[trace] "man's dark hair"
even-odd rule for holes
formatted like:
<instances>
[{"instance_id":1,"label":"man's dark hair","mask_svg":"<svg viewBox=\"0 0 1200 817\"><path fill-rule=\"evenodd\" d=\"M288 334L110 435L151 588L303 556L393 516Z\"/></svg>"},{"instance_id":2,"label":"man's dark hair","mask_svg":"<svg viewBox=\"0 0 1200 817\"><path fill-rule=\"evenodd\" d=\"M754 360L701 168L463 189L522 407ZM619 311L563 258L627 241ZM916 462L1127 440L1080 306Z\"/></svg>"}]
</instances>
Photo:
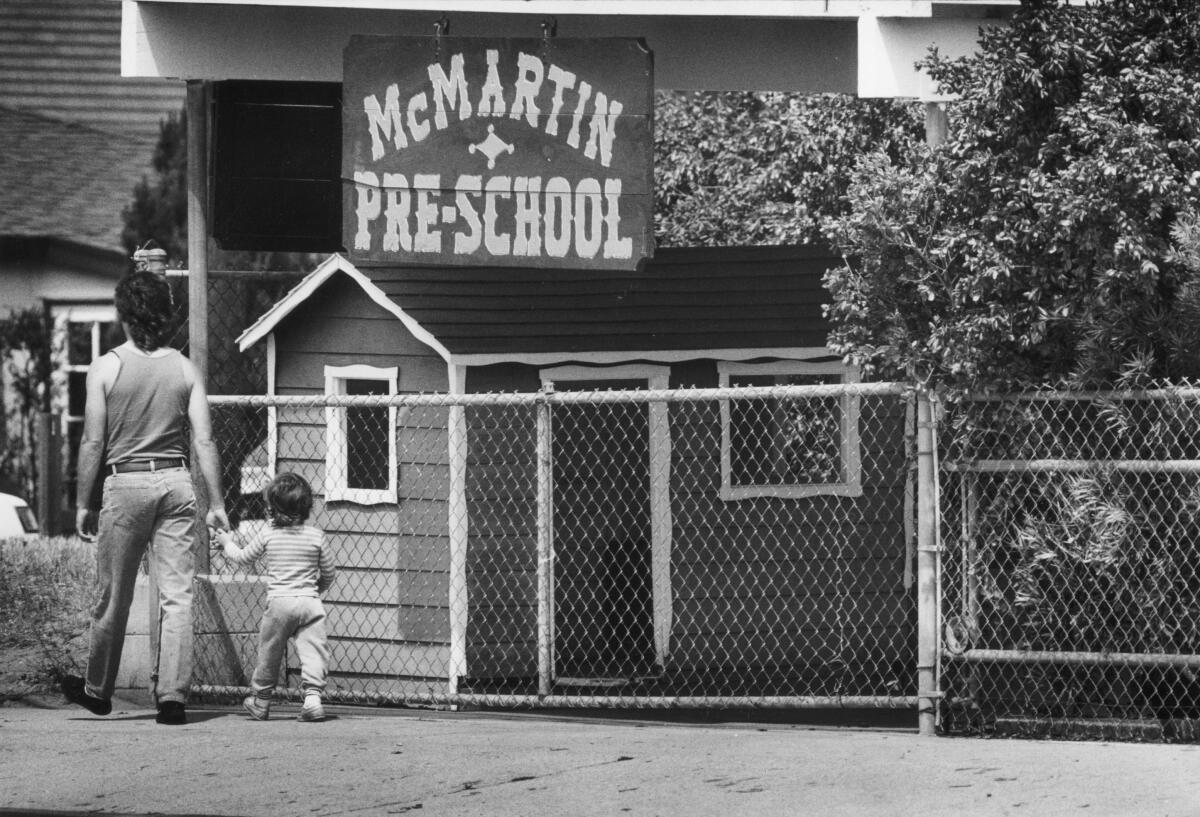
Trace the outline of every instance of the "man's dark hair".
<instances>
[{"instance_id":1,"label":"man's dark hair","mask_svg":"<svg viewBox=\"0 0 1200 817\"><path fill-rule=\"evenodd\" d=\"M284 472L277 475L264 490L264 496L270 521L274 527L286 527L300 524L307 520L312 507L312 491L306 480L293 472Z\"/></svg>"},{"instance_id":2,"label":"man's dark hair","mask_svg":"<svg viewBox=\"0 0 1200 817\"><path fill-rule=\"evenodd\" d=\"M120 280L115 290L115 304L119 319L127 325L132 341L143 351L153 351L162 345L164 336L173 316L174 306L170 285L164 275L147 271L136 271L130 273Z\"/></svg>"}]
</instances>

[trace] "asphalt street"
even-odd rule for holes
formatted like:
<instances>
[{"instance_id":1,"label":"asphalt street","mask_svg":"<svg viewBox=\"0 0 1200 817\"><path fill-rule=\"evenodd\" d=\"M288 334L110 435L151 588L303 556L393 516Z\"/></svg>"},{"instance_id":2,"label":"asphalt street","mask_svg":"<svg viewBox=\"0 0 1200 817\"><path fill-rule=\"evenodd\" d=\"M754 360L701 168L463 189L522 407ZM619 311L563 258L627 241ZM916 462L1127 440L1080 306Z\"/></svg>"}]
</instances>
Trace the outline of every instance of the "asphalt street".
<instances>
[{"instance_id":1,"label":"asphalt street","mask_svg":"<svg viewBox=\"0 0 1200 817\"><path fill-rule=\"evenodd\" d=\"M157 726L151 708L122 701L105 719L47 700L43 706L0 706L0 814L240 815L247 817L290 815L485 815L489 817L549 815L679 815L688 817L748 815L1031 815L1200 817L1200 746L922 737L912 728L850 728L828 725L524 713L462 712L330 707L330 720L316 724L297 722L298 705L277 705L270 721L258 722L231 708L191 709L187 726Z\"/></svg>"}]
</instances>

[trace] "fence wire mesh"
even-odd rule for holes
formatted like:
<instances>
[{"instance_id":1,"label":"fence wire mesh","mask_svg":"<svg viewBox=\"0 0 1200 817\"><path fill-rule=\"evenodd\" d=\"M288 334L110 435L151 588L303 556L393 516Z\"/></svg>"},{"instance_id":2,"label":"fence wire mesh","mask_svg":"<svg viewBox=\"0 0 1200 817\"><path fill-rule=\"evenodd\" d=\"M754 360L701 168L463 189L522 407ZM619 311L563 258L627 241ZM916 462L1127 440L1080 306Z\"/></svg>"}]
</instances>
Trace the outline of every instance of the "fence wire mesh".
<instances>
[{"instance_id":1,"label":"fence wire mesh","mask_svg":"<svg viewBox=\"0 0 1200 817\"><path fill-rule=\"evenodd\" d=\"M215 397L212 408L227 475L227 498L241 537L252 538L265 523L259 491L272 472L294 471L309 480L317 497L311 522L324 530L340 573L325 597L331 646L330 698L347 701L528 706L915 706L911 456L905 422L911 411L899 388L886 383L677 390L386 396L377 384L349 382L340 396ZM213 554L198 598L196 682L204 695L234 695L247 685L265 593L264 581ZM284 668L291 695L299 691L299 663L293 651Z\"/></svg>"},{"instance_id":2,"label":"fence wire mesh","mask_svg":"<svg viewBox=\"0 0 1200 817\"><path fill-rule=\"evenodd\" d=\"M1200 393L1190 389L1132 394L1044 394L960 404L943 419L940 483L942 516L943 728L949 732L1137 740L1195 740L1200 733L1200 576Z\"/></svg>"}]
</instances>

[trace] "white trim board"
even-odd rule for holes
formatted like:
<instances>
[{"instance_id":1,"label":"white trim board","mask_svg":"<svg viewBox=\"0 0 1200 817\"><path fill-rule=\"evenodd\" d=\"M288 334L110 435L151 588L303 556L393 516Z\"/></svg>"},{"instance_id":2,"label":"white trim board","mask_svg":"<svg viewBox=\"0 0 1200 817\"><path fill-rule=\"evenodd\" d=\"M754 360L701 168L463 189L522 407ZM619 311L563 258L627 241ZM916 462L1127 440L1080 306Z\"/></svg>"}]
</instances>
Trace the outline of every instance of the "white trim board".
<instances>
[{"instance_id":1,"label":"white trim board","mask_svg":"<svg viewBox=\"0 0 1200 817\"><path fill-rule=\"evenodd\" d=\"M338 271L343 272L359 285L370 299L385 310L398 318L408 331L419 341L432 349L447 363L451 362L450 352L445 346L400 307L342 255L335 254L330 256L318 266L238 337L237 341L239 350L244 351L273 331L277 325L303 303L323 284Z\"/></svg>"},{"instance_id":2,"label":"white trim board","mask_svg":"<svg viewBox=\"0 0 1200 817\"><path fill-rule=\"evenodd\" d=\"M585 364L613 365L642 360L658 363L674 363L687 361L716 359L731 361L743 361L761 358L779 358L801 360L836 356L828 347L808 346L804 347L724 348L715 349L611 351L472 354L452 354L451 359L454 364L465 366L483 366L510 363L544 366L573 362Z\"/></svg>"}]
</instances>

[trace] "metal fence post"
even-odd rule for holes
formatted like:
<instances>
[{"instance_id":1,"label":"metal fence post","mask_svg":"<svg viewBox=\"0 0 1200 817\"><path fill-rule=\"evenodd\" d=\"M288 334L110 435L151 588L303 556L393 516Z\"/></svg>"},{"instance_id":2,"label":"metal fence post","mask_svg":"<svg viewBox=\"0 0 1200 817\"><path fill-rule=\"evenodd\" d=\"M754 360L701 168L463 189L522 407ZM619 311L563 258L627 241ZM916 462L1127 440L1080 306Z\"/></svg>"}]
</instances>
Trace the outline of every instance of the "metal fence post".
<instances>
[{"instance_id":1,"label":"metal fence post","mask_svg":"<svg viewBox=\"0 0 1200 817\"><path fill-rule=\"evenodd\" d=\"M935 735L938 696L936 670L939 618L937 584L938 551L936 531L937 504L932 399L926 392L917 395L917 464L918 468L917 489L917 621L918 721L920 735Z\"/></svg>"},{"instance_id":2,"label":"metal fence post","mask_svg":"<svg viewBox=\"0 0 1200 817\"><path fill-rule=\"evenodd\" d=\"M538 694L544 696L550 695L553 669L552 635L553 631L553 578L552 503L553 499L550 398L555 390L552 382L545 382L536 406L537 460L537 584Z\"/></svg>"}]
</instances>

